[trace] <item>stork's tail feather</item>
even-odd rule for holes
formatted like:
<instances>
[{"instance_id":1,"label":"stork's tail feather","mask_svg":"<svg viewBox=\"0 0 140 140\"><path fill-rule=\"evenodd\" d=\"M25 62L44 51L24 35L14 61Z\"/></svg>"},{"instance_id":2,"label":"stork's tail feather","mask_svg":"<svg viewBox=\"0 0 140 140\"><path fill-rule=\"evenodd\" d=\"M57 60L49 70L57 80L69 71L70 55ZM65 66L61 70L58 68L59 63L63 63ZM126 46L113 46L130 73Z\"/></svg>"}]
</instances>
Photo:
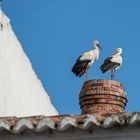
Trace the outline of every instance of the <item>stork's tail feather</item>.
<instances>
[{"instance_id":1,"label":"stork's tail feather","mask_svg":"<svg viewBox=\"0 0 140 140\"><path fill-rule=\"evenodd\" d=\"M108 71L107 67L103 64L100 68L103 74L104 73Z\"/></svg>"},{"instance_id":2,"label":"stork's tail feather","mask_svg":"<svg viewBox=\"0 0 140 140\"><path fill-rule=\"evenodd\" d=\"M77 76L81 77L85 72L88 65L90 61L91 60L81 60L83 61L80 60L76 62L72 69L72 72Z\"/></svg>"}]
</instances>

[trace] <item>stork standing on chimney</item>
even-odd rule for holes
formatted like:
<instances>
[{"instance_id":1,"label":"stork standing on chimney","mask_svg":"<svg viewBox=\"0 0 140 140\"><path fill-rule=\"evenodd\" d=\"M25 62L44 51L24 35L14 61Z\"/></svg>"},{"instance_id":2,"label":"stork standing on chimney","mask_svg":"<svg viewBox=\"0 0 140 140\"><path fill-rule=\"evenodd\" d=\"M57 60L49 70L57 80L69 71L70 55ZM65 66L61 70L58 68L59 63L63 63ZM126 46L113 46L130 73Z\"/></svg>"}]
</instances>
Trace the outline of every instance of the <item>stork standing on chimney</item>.
<instances>
[{"instance_id":1,"label":"stork standing on chimney","mask_svg":"<svg viewBox=\"0 0 140 140\"><path fill-rule=\"evenodd\" d=\"M114 80L115 78L115 72L119 67L120 69L120 65L121 66L123 61L121 56L122 52L122 49L121 48L117 48L117 49L111 56L106 59L105 60L103 64L102 64L100 68L103 73L104 73L111 70L111 80Z\"/></svg>"},{"instance_id":2,"label":"stork standing on chimney","mask_svg":"<svg viewBox=\"0 0 140 140\"><path fill-rule=\"evenodd\" d=\"M85 73L86 73L86 77L85 79L87 82L88 78L88 70L94 62L98 60L99 56L99 49L101 49L101 48L98 41L96 40L94 41L93 41L92 45L93 45L95 49L84 53L81 55L80 56L76 61L76 62L73 67L72 70L72 71L75 75L80 77Z\"/></svg>"}]
</instances>

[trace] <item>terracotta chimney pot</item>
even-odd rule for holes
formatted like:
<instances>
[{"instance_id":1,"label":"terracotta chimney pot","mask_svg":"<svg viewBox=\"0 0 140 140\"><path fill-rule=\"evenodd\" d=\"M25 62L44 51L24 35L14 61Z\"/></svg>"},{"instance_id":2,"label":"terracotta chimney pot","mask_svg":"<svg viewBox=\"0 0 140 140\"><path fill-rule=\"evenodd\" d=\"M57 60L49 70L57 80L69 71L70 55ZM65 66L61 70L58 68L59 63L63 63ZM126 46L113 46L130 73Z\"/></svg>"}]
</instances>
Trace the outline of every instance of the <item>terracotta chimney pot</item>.
<instances>
[{"instance_id":1,"label":"terracotta chimney pot","mask_svg":"<svg viewBox=\"0 0 140 140\"><path fill-rule=\"evenodd\" d=\"M86 81L83 86L79 96L80 102L81 114L89 114L96 113L105 114L120 113L124 112L126 104L128 100L127 99L127 95L125 91L124 86L120 83L116 81L110 80L89 80L91 81Z\"/></svg>"}]
</instances>

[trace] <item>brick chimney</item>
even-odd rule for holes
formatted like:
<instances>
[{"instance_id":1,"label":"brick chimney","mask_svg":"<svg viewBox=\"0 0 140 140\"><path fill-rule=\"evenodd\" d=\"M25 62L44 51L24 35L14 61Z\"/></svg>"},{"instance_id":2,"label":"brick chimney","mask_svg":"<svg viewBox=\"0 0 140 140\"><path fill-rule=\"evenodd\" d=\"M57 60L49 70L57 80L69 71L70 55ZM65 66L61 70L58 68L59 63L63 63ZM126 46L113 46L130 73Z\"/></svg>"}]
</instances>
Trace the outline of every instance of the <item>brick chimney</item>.
<instances>
[{"instance_id":1,"label":"brick chimney","mask_svg":"<svg viewBox=\"0 0 140 140\"><path fill-rule=\"evenodd\" d=\"M127 101L127 96L124 88L122 84L116 81L110 80L91 80L85 82L80 93L79 99L80 101L81 114L90 114L95 113L106 114L119 113L124 112L126 104L128 100Z\"/></svg>"}]
</instances>

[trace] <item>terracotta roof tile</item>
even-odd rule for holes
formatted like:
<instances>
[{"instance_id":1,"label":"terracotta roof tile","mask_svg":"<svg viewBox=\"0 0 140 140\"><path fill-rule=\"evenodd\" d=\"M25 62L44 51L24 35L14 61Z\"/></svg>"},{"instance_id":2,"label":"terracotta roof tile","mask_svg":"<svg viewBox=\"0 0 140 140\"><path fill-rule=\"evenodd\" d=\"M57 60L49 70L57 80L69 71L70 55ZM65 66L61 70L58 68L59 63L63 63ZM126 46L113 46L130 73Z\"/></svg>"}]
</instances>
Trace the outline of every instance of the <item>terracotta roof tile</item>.
<instances>
[{"instance_id":1,"label":"terracotta roof tile","mask_svg":"<svg viewBox=\"0 0 140 140\"><path fill-rule=\"evenodd\" d=\"M72 128L79 129L84 129L82 130L88 129L92 127L98 126L99 127L108 129L108 128L112 127L121 126L125 127L136 126L140 126L140 113L119 113L121 114L103 115L96 114L92 115L87 115L73 116L69 115L65 116L55 116L49 117L41 116L22 118L17 118L13 117L9 118L1 118L0 121L0 131L4 130L8 131L12 133L18 134L26 130L28 130L36 132L41 132L45 130L60 131L68 130Z\"/></svg>"}]
</instances>

